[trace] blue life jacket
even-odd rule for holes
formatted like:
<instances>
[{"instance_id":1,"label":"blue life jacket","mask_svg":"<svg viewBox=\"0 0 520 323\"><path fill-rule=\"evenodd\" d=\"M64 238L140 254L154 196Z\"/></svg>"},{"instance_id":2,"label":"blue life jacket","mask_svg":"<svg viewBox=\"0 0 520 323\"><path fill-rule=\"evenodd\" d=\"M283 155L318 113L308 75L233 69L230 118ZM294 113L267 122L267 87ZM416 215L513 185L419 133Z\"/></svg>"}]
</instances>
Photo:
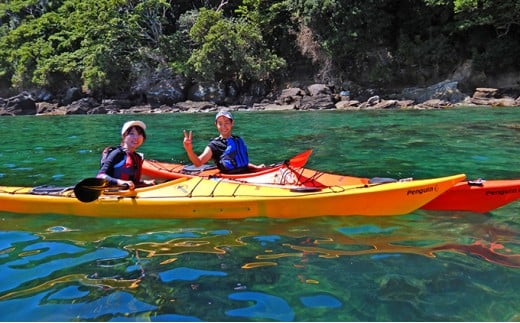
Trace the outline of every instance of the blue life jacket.
<instances>
[{"instance_id":1,"label":"blue life jacket","mask_svg":"<svg viewBox=\"0 0 520 323\"><path fill-rule=\"evenodd\" d=\"M227 146L225 150L220 158L220 164L224 167L226 171L243 171L247 169L249 162L248 156L247 147L244 141L239 137L234 136L227 139Z\"/></svg>"}]
</instances>

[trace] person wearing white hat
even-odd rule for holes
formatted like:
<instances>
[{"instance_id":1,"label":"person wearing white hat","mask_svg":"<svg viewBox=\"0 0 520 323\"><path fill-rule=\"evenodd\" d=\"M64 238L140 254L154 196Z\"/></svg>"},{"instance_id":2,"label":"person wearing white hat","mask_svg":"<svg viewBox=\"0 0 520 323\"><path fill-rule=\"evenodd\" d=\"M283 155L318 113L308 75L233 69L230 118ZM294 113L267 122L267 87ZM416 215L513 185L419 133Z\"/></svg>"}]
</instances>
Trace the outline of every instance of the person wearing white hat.
<instances>
[{"instance_id":1,"label":"person wearing white hat","mask_svg":"<svg viewBox=\"0 0 520 323\"><path fill-rule=\"evenodd\" d=\"M124 123L121 130L121 144L115 147L107 147L104 151L100 169L96 177L106 179L110 185L117 186L127 187L132 190L139 186L151 185L155 184L154 180L141 180L141 171L143 160L143 156L135 151L143 144L146 139L146 124L141 121L135 120Z\"/></svg>"},{"instance_id":2,"label":"person wearing white hat","mask_svg":"<svg viewBox=\"0 0 520 323\"><path fill-rule=\"evenodd\" d=\"M215 117L215 125L219 133L219 136L211 140L202 153L198 155L193 151L192 140L192 131L183 130L184 136L183 145L191 162L198 168L212 159L221 172L230 174L245 173L262 167L249 163L247 147L243 139L232 134L234 119L231 113L226 110L220 110Z\"/></svg>"}]
</instances>

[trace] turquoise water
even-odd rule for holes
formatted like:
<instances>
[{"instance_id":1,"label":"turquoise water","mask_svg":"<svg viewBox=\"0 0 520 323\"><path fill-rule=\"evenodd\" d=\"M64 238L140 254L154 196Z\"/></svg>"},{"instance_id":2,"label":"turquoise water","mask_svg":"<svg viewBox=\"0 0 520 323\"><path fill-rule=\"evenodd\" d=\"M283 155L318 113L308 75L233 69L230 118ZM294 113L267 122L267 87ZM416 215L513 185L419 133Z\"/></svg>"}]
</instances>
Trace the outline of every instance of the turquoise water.
<instances>
[{"instance_id":1,"label":"turquoise water","mask_svg":"<svg viewBox=\"0 0 520 323\"><path fill-rule=\"evenodd\" d=\"M487 214L423 211L397 217L321 217L293 220L256 218L243 220L137 220L0 213L0 321L448 321L520 321L520 243L520 202L515 202ZM282 160L309 148L314 148L308 167L366 177L424 178L466 173L469 178L497 179L520 178L517 155L520 138L520 108L467 108L443 111L287 112L236 112L235 133L245 137L252 162L268 164ZM96 173L102 148L117 143L122 122L137 118L146 122L149 128L147 141L140 150L147 158L176 162L187 162L182 146L182 129L194 130L195 149L199 152L216 132L212 123L213 114L162 114L156 115L51 116L0 117L2 140L0 147L0 185L71 185Z\"/></svg>"}]
</instances>

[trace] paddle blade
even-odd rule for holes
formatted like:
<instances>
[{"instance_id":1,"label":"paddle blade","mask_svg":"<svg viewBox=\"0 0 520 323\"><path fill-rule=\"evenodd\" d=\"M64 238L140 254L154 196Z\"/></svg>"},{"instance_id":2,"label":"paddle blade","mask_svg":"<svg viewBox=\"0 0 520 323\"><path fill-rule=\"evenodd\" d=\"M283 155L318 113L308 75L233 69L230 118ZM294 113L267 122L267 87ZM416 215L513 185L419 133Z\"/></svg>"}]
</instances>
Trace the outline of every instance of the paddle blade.
<instances>
[{"instance_id":1,"label":"paddle blade","mask_svg":"<svg viewBox=\"0 0 520 323\"><path fill-rule=\"evenodd\" d=\"M108 181L104 179L96 178L87 178L78 183L74 188L74 192L77 199L85 203L94 201L98 199L104 189L108 187Z\"/></svg>"},{"instance_id":2,"label":"paddle blade","mask_svg":"<svg viewBox=\"0 0 520 323\"><path fill-rule=\"evenodd\" d=\"M312 153L312 149L308 150L296 155L290 159L286 161L286 164L292 167L299 168L303 167L307 162L309 158L309 157Z\"/></svg>"}]
</instances>

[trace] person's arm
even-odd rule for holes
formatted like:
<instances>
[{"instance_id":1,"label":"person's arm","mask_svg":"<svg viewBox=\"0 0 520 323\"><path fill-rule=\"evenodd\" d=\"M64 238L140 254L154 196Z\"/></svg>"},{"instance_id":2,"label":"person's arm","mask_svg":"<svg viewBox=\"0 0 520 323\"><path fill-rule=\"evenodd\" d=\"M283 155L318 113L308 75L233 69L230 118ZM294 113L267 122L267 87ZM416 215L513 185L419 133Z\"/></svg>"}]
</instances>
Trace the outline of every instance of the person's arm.
<instances>
[{"instance_id":1,"label":"person's arm","mask_svg":"<svg viewBox=\"0 0 520 323\"><path fill-rule=\"evenodd\" d=\"M197 156L192 150L189 152L187 151L188 156L191 162L197 167L199 167L205 164L210 160L212 156L212 152L210 147L206 146L202 154L201 154Z\"/></svg>"},{"instance_id":2,"label":"person's arm","mask_svg":"<svg viewBox=\"0 0 520 323\"><path fill-rule=\"evenodd\" d=\"M255 172L263 170L267 168L265 164L256 165L251 163L250 164L249 162L248 167L251 171L255 171Z\"/></svg>"},{"instance_id":3,"label":"person's arm","mask_svg":"<svg viewBox=\"0 0 520 323\"><path fill-rule=\"evenodd\" d=\"M210 146L206 146L202 154L198 155L193 151L192 140L192 130L191 132L190 130L188 134L185 129L184 132L184 136L183 145L190 161L197 167L199 167L203 165L208 162L211 158L212 156L212 152Z\"/></svg>"},{"instance_id":4,"label":"person's arm","mask_svg":"<svg viewBox=\"0 0 520 323\"><path fill-rule=\"evenodd\" d=\"M109 184L113 186L128 187L128 189L133 190L135 189L135 184L133 181L129 180L124 180L112 177L109 175L105 173L98 173L97 178L101 178L106 179L109 183Z\"/></svg>"},{"instance_id":5,"label":"person's arm","mask_svg":"<svg viewBox=\"0 0 520 323\"><path fill-rule=\"evenodd\" d=\"M115 161L119 154L117 151L112 151L107 157L101 166L96 176L98 178L107 180L110 185L115 186L128 186L129 189L135 189L135 185L133 181L127 181L113 177L108 174L113 174Z\"/></svg>"},{"instance_id":6,"label":"person's arm","mask_svg":"<svg viewBox=\"0 0 520 323\"><path fill-rule=\"evenodd\" d=\"M135 185L133 181L127 181L113 177L109 175L104 171L102 166L96 177L99 178L107 180L110 185L115 186L122 186L120 187L128 186L129 189L135 189Z\"/></svg>"}]
</instances>

